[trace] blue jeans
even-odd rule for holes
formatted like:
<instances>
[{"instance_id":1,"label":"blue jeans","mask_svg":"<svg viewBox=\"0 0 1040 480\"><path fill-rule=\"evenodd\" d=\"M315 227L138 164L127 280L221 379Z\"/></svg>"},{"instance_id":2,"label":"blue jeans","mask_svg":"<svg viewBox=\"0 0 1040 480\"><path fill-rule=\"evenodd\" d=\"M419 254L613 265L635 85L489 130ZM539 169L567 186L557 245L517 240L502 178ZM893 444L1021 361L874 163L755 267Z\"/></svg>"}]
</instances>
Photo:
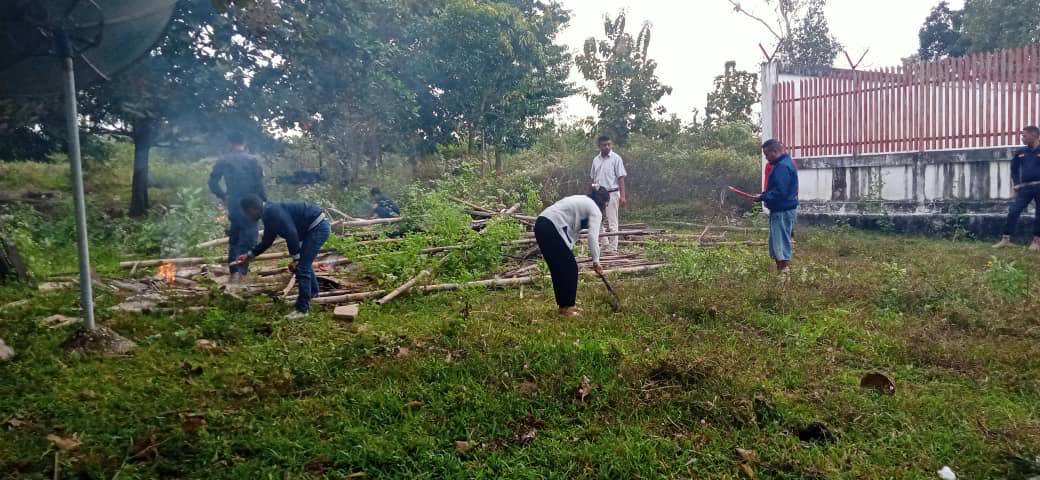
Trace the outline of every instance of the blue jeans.
<instances>
[{"instance_id":1,"label":"blue jeans","mask_svg":"<svg viewBox=\"0 0 1040 480\"><path fill-rule=\"evenodd\" d=\"M792 257L792 249L791 242L793 229L796 223L797 215L797 209L778 212L770 212L769 221L769 252L772 259L779 261L789 261Z\"/></svg>"},{"instance_id":2,"label":"blue jeans","mask_svg":"<svg viewBox=\"0 0 1040 480\"><path fill-rule=\"evenodd\" d=\"M310 300L318 295L319 289L316 275L313 268L313 263L331 233L331 225L326 219L308 232L303 238L301 243L300 258L297 264L296 275L299 292L295 307L298 312L305 313L309 311Z\"/></svg>"},{"instance_id":3,"label":"blue jeans","mask_svg":"<svg viewBox=\"0 0 1040 480\"><path fill-rule=\"evenodd\" d=\"M248 253L258 243L259 231L258 223L246 217L239 204L239 199L230 199L226 206L230 223L227 233L229 239L228 248L228 264L232 263L241 255ZM244 274L248 273L248 265L231 267L230 272Z\"/></svg>"},{"instance_id":4,"label":"blue jeans","mask_svg":"<svg viewBox=\"0 0 1040 480\"><path fill-rule=\"evenodd\" d=\"M1017 192L1014 201L1010 207L1006 225L1003 234L1010 236L1014 234L1020 217L1032 202L1036 202L1036 218L1033 226L1034 236L1040 237L1040 187L1026 187Z\"/></svg>"}]
</instances>

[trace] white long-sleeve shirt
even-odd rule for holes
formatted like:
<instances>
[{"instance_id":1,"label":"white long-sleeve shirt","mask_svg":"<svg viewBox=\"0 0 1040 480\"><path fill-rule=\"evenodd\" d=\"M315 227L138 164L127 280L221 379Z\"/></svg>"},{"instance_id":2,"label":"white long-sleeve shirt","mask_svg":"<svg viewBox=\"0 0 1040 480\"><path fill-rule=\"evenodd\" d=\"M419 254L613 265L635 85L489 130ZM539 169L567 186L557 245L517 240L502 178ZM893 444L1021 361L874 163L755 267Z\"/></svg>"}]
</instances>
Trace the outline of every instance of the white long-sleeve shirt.
<instances>
[{"instance_id":1,"label":"white long-sleeve shirt","mask_svg":"<svg viewBox=\"0 0 1040 480\"><path fill-rule=\"evenodd\" d=\"M576 195L563 198L541 212L540 216L549 219L556 227L558 232L568 247L572 249L580 236L583 221L587 221L588 239L590 254L594 263L599 263L600 253L599 237L603 215L596 203L588 195Z\"/></svg>"}]
</instances>

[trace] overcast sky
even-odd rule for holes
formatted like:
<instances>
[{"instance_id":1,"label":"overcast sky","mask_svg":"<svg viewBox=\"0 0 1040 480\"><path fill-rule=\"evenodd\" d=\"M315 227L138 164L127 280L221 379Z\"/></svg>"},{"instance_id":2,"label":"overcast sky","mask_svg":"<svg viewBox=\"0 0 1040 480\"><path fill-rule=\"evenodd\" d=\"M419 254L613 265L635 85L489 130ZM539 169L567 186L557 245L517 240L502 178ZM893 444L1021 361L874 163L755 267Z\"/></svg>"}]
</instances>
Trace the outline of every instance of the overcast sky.
<instances>
[{"instance_id":1,"label":"overcast sky","mask_svg":"<svg viewBox=\"0 0 1040 480\"><path fill-rule=\"evenodd\" d=\"M769 33L760 25L735 12L726 0L560 0L572 14L571 22L559 39L571 48L574 54L580 52L585 39L591 36L603 37L603 15L609 12L612 16L622 9L628 11L628 31L635 35L644 21L649 21L653 28L649 55L658 62L658 74L662 81L673 88L673 93L661 101L670 113L675 113L687 122L694 107L702 111L707 93L711 91L713 79L722 72L726 61L735 60L741 69L757 71L764 58L757 45L761 42L768 48ZM829 0L827 15L831 29L855 59L869 47L869 52L862 65L866 67L894 66L917 50L919 29L927 15L940 0ZM562 114L563 119L574 119L592 115L594 110L583 97L577 96L566 100ZM765 14L769 13L763 0L741 0L745 8ZM571 80L584 86L580 73L574 71ZM950 0L951 7L960 8L964 0ZM845 66L844 56L839 56L838 66Z\"/></svg>"}]
</instances>

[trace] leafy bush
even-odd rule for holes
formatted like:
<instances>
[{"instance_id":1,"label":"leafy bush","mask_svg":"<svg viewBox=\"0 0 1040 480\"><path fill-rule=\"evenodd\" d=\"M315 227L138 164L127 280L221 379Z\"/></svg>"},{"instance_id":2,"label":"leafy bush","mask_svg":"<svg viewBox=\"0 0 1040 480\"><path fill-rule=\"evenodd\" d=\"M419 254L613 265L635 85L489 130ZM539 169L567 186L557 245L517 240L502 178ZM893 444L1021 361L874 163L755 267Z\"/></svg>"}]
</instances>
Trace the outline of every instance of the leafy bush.
<instances>
[{"instance_id":1,"label":"leafy bush","mask_svg":"<svg viewBox=\"0 0 1040 480\"><path fill-rule=\"evenodd\" d=\"M685 283L702 285L725 279L736 281L750 278L758 274L761 270L759 261L761 257L745 249L713 248L692 248L683 246L659 243L653 243L648 248L648 253L651 257L668 263L663 274Z\"/></svg>"},{"instance_id":2,"label":"leafy bush","mask_svg":"<svg viewBox=\"0 0 1040 480\"><path fill-rule=\"evenodd\" d=\"M996 257L992 257L987 266L987 270L985 276L987 282L992 289L1009 297L1015 297L1022 298L1028 291L1028 278L1026 272L1014 262L1006 262Z\"/></svg>"}]
</instances>

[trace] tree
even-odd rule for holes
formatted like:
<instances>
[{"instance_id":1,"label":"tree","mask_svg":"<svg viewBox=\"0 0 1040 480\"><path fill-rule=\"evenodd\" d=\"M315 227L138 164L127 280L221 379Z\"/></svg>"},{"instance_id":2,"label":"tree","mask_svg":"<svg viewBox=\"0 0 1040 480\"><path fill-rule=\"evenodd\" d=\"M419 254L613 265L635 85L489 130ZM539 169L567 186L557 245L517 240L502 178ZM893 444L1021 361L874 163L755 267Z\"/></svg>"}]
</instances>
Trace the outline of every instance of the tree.
<instances>
[{"instance_id":1,"label":"tree","mask_svg":"<svg viewBox=\"0 0 1040 480\"><path fill-rule=\"evenodd\" d=\"M153 146L174 143L200 135L246 127L257 129L255 118L237 101L248 84L248 77L264 68L265 53L248 37L250 31L230 12L223 12L207 2L178 2L168 33L149 55L112 80L92 87L82 94L81 113L90 133L123 136L134 142L134 160L129 215L134 216L144 215L150 207L148 194L150 150Z\"/></svg>"},{"instance_id":2,"label":"tree","mask_svg":"<svg viewBox=\"0 0 1040 480\"><path fill-rule=\"evenodd\" d=\"M714 79L715 90L708 94L704 122L706 128L716 128L723 124L731 124L736 123L748 125L753 125L757 122L752 122L752 111L755 104L759 103L760 97L758 90L758 75L747 71L738 70L734 61L730 61L725 64L725 72Z\"/></svg>"},{"instance_id":3,"label":"tree","mask_svg":"<svg viewBox=\"0 0 1040 480\"><path fill-rule=\"evenodd\" d=\"M743 7L739 0L727 0L734 8L735 12L742 14L764 26L774 40L774 57L787 65L805 67L830 67L843 47L830 30L825 14L826 0L762 0L773 12L775 18L770 20Z\"/></svg>"},{"instance_id":4,"label":"tree","mask_svg":"<svg viewBox=\"0 0 1040 480\"><path fill-rule=\"evenodd\" d=\"M599 129L612 135L618 143L625 143L630 133L640 132L652 122L655 114L660 115L666 111L657 104L663 96L671 93L671 87L661 84L656 75L657 62L647 56L652 32L649 23L644 23L637 37L633 38L626 30L626 14L622 12L614 19L604 16L604 31L606 38L601 41L590 37L585 41L583 53L576 57L576 63L585 79L595 82L597 92L586 95L599 112Z\"/></svg>"},{"instance_id":5,"label":"tree","mask_svg":"<svg viewBox=\"0 0 1040 480\"><path fill-rule=\"evenodd\" d=\"M495 150L497 172L502 170L501 152L526 147L533 142L533 134L550 109L573 92L567 81L569 63L565 48L554 43L556 34L568 20L566 12L555 2L546 3L529 1L499 2L478 2L464 0L452 2L430 25L431 48L425 57L433 63L428 70L436 76L432 84L442 111L456 123L455 130L462 135L471 153L478 139Z\"/></svg>"},{"instance_id":6,"label":"tree","mask_svg":"<svg viewBox=\"0 0 1040 480\"><path fill-rule=\"evenodd\" d=\"M918 53L920 59L924 61L933 61L951 56L955 57L964 55L967 50L966 40L963 34L963 12L958 10L951 10L947 1L942 1L931 11L919 33L920 47Z\"/></svg>"},{"instance_id":7,"label":"tree","mask_svg":"<svg viewBox=\"0 0 1040 480\"><path fill-rule=\"evenodd\" d=\"M962 10L952 10L945 0L935 7L925 21L919 34L920 42L919 55L925 61L1023 46L1040 41L1040 23L1035 20L1040 17L1040 3L1035 0L966 0Z\"/></svg>"}]
</instances>

